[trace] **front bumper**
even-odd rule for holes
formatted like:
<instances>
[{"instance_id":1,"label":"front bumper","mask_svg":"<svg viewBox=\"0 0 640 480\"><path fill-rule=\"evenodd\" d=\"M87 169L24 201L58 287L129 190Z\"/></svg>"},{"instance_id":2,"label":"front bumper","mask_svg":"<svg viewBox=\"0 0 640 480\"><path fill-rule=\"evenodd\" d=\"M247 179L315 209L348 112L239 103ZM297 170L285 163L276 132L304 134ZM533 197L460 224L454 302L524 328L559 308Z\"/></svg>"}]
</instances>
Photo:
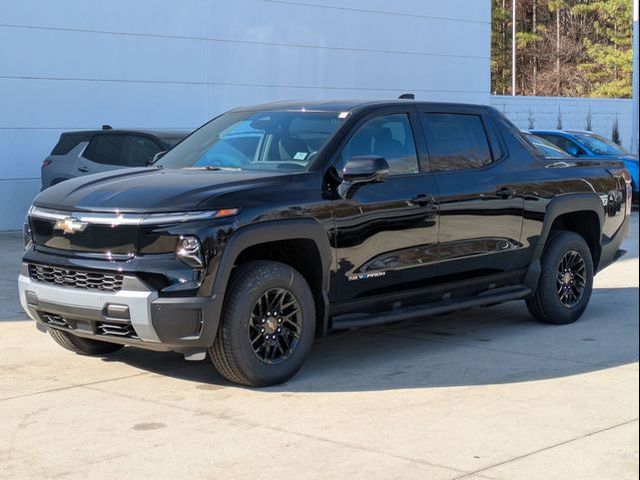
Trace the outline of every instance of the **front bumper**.
<instances>
[{"instance_id":1,"label":"front bumper","mask_svg":"<svg viewBox=\"0 0 640 480\"><path fill-rule=\"evenodd\" d=\"M27 264L23 264L19 278L19 294L22 307L29 316L36 321L40 329L53 328L66 331L78 336L102 341L136 346L153 350L186 352L199 351L213 344L219 320L220 301L213 297L161 297L133 275L125 275L121 290L115 292L59 286L35 280L29 276Z\"/></svg>"}]
</instances>

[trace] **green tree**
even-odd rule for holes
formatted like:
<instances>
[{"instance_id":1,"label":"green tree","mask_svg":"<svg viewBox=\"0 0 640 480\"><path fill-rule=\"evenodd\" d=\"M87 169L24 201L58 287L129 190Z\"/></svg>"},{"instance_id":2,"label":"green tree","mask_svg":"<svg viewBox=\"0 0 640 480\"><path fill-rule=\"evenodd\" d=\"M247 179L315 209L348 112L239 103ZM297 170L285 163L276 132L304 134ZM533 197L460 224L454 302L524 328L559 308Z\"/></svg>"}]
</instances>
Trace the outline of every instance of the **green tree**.
<instances>
[{"instance_id":1,"label":"green tree","mask_svg":"<svg viewBox=\"0 0 640 480\"><path fill-rule=\"evenodd\" d=\"M631 96L632 85L633 43L632 1L627 0L604 0L591 3L579 4L573 7L572 11L576 14L585 13L596 13L597 19L593 25L595 34L584 39L584 45L586 49L588 60L577 67L586 74L586 78L592 82L591 95L597 97L627 98Z\"/></svg>"},{"instance_id":2,"label":"green tree","mask_svg":"<svg viewBox=\"0 0 640 480\"><path fill-rule=\"evenodd\" d=\"M518 95L631 97L632 57L632 0L492 0L492 91L501 94L511 93L512 8L515 2L517 15L516 22L516 91Z\"/></svg>"},{"instance_id":3,"label":"green tree","mask_svg":"<svg viewBox=\"0 0 640 480\"><path fill-rule=\"evenodd\" d=\"M492 86L492 92L503 95L510 92L510 77L511 73L510 54L510 48L511 36L510 32L511 24L511 9L510 11L511 0L493 0L492 11L492 34L491 38L492 48L491 68Z\"/></svg>"}]
</instances>

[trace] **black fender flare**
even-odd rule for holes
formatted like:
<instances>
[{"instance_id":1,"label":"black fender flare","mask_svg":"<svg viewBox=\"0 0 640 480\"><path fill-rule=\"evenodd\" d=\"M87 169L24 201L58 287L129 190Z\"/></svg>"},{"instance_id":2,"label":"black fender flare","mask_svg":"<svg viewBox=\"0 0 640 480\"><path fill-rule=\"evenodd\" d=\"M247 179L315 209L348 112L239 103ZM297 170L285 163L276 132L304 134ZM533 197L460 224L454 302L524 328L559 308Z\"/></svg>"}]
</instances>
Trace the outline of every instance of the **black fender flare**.
<instances>
[{"instance_id":1,"label":"black fender flare","mask_svg":"<svg viewBox=\"0 0 640 480\"><path fill-rule=\"evenodd\" d=\"M224 248L216 273L211 295L216 315L221 316L225 292L236 260L241 253L248 248L257 245L270 242L301 239L313 241L318 251L321 263L321 290L320 294L323 304L323 318L317 320L322 322L322 335L326 333L328 326L329 301L328 297L332 254L327 233L319 222L313 219L291 219L283 220L266 221L241 227L233 233ZM207 336L213 342L216 332L207 332Z\"/></svg>"},{"instance_id":2,"label":"black fender flare","mask_svg":"<svg viewBox=\"0 0 640 480\"><path fill-rule=\"evenodd\" d=\"M537 287L538 280L541 269L540 260L550 233L552 225L557 218L564 214L582 211L589 211L595 213L599 220L599 227L598 236L599 242L601 237L603 229L605 217L604 206L600 197L595 193L577 193L557 196L550 201L546 207L543 226L534 250L532 261L524 281L524 284L533 290Z\"/></svg>"}]
</instances>

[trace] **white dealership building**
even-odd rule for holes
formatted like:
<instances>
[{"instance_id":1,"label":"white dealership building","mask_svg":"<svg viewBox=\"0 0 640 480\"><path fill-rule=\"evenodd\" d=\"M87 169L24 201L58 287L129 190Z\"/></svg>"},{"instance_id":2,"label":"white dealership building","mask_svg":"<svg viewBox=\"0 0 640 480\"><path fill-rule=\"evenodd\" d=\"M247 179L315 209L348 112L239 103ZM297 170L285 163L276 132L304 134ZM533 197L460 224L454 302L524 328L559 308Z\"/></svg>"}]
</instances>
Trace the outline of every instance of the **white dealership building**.
<instances>
[{"instance_id":1,"label":"white dealership building","mask_svg":"<svg viewBox=\"0 0 640 480\"><path fill-rule=\"evenodd\" d=\"M285 99L357 98L394 98L405 92L413 92L418 99L483 103L490 103L490 0L364 0L236 0L232 2L212 0L154 0L113 0L106 2L79 0L24 0L6 3L0 11L0 230L20 229L27 207L40 189L40 165L63 131L99 128L104 123L116 128L175 129L190 130L231 107ZM627 120L623 109L620 126Z\"/></svg>"}]
</instances>

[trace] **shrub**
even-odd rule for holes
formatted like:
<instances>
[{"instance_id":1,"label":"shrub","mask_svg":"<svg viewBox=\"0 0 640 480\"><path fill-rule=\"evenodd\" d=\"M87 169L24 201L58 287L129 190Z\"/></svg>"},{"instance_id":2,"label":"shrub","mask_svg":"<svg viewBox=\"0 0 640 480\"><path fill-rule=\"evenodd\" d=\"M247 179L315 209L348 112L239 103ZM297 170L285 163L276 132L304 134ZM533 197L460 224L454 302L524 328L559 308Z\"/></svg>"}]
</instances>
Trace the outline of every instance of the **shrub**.
<instances>
[{"instance_id":1,"label":"shrub","mask_svg":"<svg viewBox=\"0 0 640 480\"><path fill-rule=\"evenodd\" d=\"M621 145L622 142L619 129L619 123L617 115L616 115L615 119L612 125L612 127L611 140L615 143L619 145Z\"/></svg>"},{"instance_id":2,"label":"shrub","mask_svg":"<svg viewBox=\"0 0 640 480\"><path fill-rule=\"evenodd\" d=\"M529 108L528 119L528 129L530 130L535 129L535 117L531 109L532 108Z\"/></svg>"},{"instance_id":3,"label":"shrub","mask_svg":"<svg viewBox=\"0 0 640 480\"><path fill-rule=\"evenodd\" d=\"M560 107L558 107L558 113L556 123L556 129L561 130L563 129L563 121L562 112Z\"/></svg>"}]
</instances>

